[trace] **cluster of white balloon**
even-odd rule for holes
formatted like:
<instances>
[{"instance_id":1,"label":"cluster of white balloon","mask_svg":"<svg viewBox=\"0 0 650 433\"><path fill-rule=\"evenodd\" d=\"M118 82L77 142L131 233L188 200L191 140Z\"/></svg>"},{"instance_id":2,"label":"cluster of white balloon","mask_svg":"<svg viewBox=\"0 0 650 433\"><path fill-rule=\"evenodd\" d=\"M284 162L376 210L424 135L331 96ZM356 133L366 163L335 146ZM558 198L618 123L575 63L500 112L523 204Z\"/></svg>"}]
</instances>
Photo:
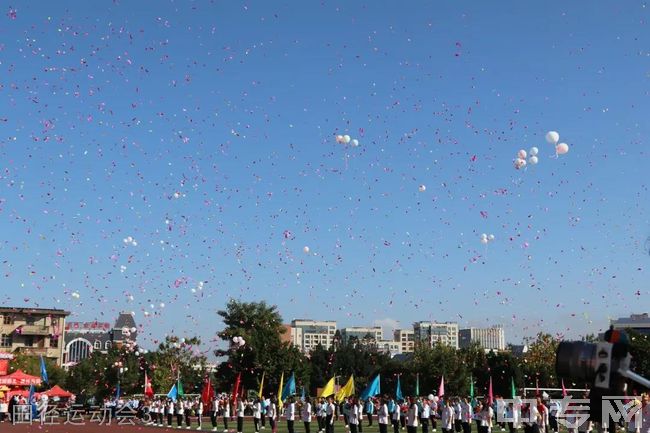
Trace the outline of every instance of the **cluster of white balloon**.
<instances>
[{"instance_id":1,"label":"cluster of white balloon","mask_svg":"<svg viewBox=\"0 0 650 433\"><path fill-rule=\"evenodd\" d=\"M555 146L556 156L562 155L568 153L569 149L569 145L566 143L559 143L559 139L560 137L558 132L554 131L548 131L545 137L547 142Z\"/></svg>"},{"instance_id":2,"label":"cluster of white balloon","mask_svg":"<svg viewBox=\"0 0 650 433\"><path fill-rule=\"evenodd\" d=\"M80 297L80 296L79 292L75 292L77 291L73 292L72 292L71 296L76 299L79 299Z\"/></svg>"},{"instance_id":3,"label":"cluster of white balloon","mask_svg":"<svg viewBox=\"0 0 650 433\"><path fill-rule=\"evenodd\" d=\"M538 153L539 151L537 147L531 147L527 153L524 149L520 149L517 154L514 165L516 169L524 168L527 164L526 158L528 157L528 164L532 165L536 165L539 162L538 157Z\"/></svg>"},{"instance_id":4,"label":"cluster of white balloon","mask_svg":"<svg viewBox=\"0 0 650 433\"><path fill-rule=\"evenodd\" d=\"M125 238L124 237L123 242L128 245L137 246L137 242L135 241L133 237L129 236Z\"/></svg>"},{"instance_id":5,"label":"cluster of white balloon","mask_svg":"<svg viewBox=\"0 0 650 433\"><path fill-rule=\"evenodd\" d=\"M240 348L244 346L245 344L246 343L244 338L239 336L236 336L232 338L233 346L234 344L235 348Z\"/></svg>"},{"instance_id":6,"label":"cluster of white balloon","mask_svg":"<svg viewBox=\"0 0 650 433\"><path fill-rule=\"evenodd\" d=\"M359 142L357 139L353 139L348 135L337 135L336 137L336 141L341 144L351 144L352 147L356 147L359 146Z\"/></svg>"},{"instance_id":7,"label":"cluster of white balloon","mask_svg":"<svg viewBox=\"0 0 650 433\"><path fill-rule=\"evenodd\" d=\"M494 241L495 240L495 236L493 234L487 235L486 233L482 233L481 236L480 240L482 244L486 245L490 242Z\"/></svg>"}]
</instances>

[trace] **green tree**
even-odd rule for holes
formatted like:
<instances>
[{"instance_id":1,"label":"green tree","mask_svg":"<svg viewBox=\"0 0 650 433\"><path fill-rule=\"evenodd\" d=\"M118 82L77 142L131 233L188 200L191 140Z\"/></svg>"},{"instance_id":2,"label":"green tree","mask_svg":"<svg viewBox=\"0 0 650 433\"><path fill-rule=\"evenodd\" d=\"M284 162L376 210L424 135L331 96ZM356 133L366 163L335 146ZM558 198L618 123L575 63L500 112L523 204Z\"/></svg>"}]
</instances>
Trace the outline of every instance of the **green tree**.
<instances>
[{"instance_id":1,"label":"green tree","mask_svg":"<svg viewBox=\"0 0 650 433\"><path fill-rule=\"evenodd\" d=\"M535 387L538 383L540 387L557 387L558 383L555 371L555 358L559 341L549 334L539 333L536 337L527 339L528 351L524 354L522 367L524 374L525 384L530 387Z\"/></svg>"},{"instance_id":2,"label":"green tree","mask_svg":"<svg viewBox=\"0 0 650 433\"><path fill-rule=\"evenodd\" d=\"M649 336L630 329L628 329L627 332L630 339L630 353L632 356L632 362L631 366L632 370L644 377L650 377L650 338Z\"/></svg>"},{"instance_id":3,"label":"green tree","mask_svg":"<svg viewBox=\"0 0 650 433\"><path fill-rule=\"evenodd\" d=\"M156 351L147 353L144 357L143 369L146 369L151 380L153 389L159 393L168 392L179 377L186 393L201 392L207 361L207 357L197 350L201 343L199 337L181 338L174 336L167 336L164 341L160 343Z\"/></svg>"},{"instance_id":4,"label":"green tree","mask_svg":"<svg viewBox=\"0 0 650 433\"><path fill-rule=\"evenodd\" d=\"M307 358L296 348L281 341L281 335L286 331L276 306L271 306L263 302L242 302L235 300L230 300L227 304L225 310L217 312L223 319L225 328L217 335L228 345L228 349L218 349L214 352L217 357L227 357L227 360L220 365L218 371L223 386L232 386L237 374L242 373L242 386L246 389L256 389L263 372L266 372L265 388L267 392L277 393L278 382L282 373L287 377L292 369L295 373L298 386L304 386L309 387L310 377L310 367ZM246 342L244 346L239 346L232 343L233 337L243 337Z\"/></svg>"},{"instance_id":5,"label":"green tree","mask_svg":"<svg viewBox=\"0 0 650 433\"><path fill-rule=\"evenodd\" d=\"M41 376L40 363L40 357L21 353L16 355L10 364L11 370L12 372L19 369L28 374L39 377ZM48 378L48 384L42 384L41 389L48 389L55 385L64 386L65 384L67 375L65 370L57 365L53 360L44 357Z\"/></svg>"}]
</instances>

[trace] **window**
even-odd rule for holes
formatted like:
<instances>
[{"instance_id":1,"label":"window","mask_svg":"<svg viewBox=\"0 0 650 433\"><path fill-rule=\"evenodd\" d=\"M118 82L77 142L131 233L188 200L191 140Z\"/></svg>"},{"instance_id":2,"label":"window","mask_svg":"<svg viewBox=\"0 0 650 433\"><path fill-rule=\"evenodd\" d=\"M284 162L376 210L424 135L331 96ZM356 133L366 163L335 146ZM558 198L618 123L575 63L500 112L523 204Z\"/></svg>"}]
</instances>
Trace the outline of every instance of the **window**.
<instances>
[{"instance_id":1,"label":"window","mask_svg":"<svg viewBox=\"0 0 650 433\"><path fill-rule=\"evenodd\" d=\"M102 346L100 341L99 340L95 340L94 344L94 348L100 350L101 350Z\"/></svg>"},{"instance_id":2,"label":"window","mask_svg":"<svg viewBox=\"0 0 650 433\"><path fill-rule=\"evenodd\" d=\"M25 319L27 325L34 325L36 320L35 317L31 316L27 316Z\"/></svg>"},{"instance_id":3,"label":"window","mask_svg":"<svg viewBox=\"0 0 650 433\"><path fill-rule=\"evenodd\" d=\"M34 337L30 335L31 336L25 336L24 342L24 346L27 347L32 347L34 344Z\"/></svg>"},{"instance_id":4,"label":"window","mask_svg":"<svg viewBox=\"0 0 650 433\"><path fill-rule=\"evenodd\" d=\"M4 315L3 320L3 324L5 325L9 325L13 324L14 320L13 316L9 315Z\"/></svg>"},{"instance_id":5,"label":"window","mask_svg":"<svg viewBox=\"0 0 650 433\"><path fill-rule=\"evenodd\" d=\"M0 337L0 347L11 347L12 345L12 336L7 334L1 334Z\"/></svg>"},{"instance_id":6,"label":"window","mask_svg":"<svg viewBox=\"0 0 650 433\"><path fill-rule=\"evenodd\" d=\"M58 344L59 342L58 337L54 336L51 336L50 339L50 347L53 348L58 348Z\"/></svg>"},{"instance_id":7,"label":"window","mask_svg":"<svg viewBox=\"0 0 650 433\"><path fill-rule=\"evenodd\" d=\"M105 350L109 350L112 346L112 345L111 341L106 341L105 344Z\"/></svg>"}]
</instances>

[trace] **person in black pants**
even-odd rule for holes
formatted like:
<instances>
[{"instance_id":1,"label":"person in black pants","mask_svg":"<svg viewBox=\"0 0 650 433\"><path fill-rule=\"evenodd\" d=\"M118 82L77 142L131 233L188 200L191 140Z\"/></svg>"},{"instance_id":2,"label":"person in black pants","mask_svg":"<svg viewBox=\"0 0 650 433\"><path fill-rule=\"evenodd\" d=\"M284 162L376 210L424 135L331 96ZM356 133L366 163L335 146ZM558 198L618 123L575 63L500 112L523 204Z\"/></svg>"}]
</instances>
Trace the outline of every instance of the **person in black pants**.
<instances>
[{"instance_id":1,"label":"person in black pants","mask_svg":"<svg viewBox=\"0 0 650 433\"><path fill-rule=\"evenodd\" d=\"M334 403L334 399L331 395L328 400L325 412L326 414L326 422L325 433L334 433L334 420L336 413L336 407Z\"/></svg>"},{"instance_id":2,"label":"person in black pants","mask_svg":"<svg viewBox=\"0 0 650 433\"><path fill-rule=\"evenodd\" d=\"M177 428L181 428L182 426L184 410L182 400L179 398L176 404L175 409L176 416L177 420Z\"/></svg>"},{"instance_id":3,"label":"person in black pants","mask_svg":"<svg viewBox=\"0 0 650 433\"><path fill-rule=\"evenodd\" d=\"M388 433L388 423L389 415L385 397L380 397L378 402L377 413L377 417L379 428L379 433Z\"/></svg>"}]
</instances>

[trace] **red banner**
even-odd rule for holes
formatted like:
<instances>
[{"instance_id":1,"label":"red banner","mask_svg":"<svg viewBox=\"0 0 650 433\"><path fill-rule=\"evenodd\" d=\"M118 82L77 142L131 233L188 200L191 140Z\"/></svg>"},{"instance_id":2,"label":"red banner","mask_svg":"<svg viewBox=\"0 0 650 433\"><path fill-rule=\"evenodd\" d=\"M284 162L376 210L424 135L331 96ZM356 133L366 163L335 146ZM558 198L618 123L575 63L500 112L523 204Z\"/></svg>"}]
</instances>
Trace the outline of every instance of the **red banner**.
<instances>
[{"instance_id":1,"label":"red banner","mask_svg":"<svg viewBox=\"0 0 650 433\"><path fill-rule=\"evenodd\" d=\"M9 360L5 359L0 359L0 376L3 376L8 374L9 364Z\"/></svg>"}]
</instances>

